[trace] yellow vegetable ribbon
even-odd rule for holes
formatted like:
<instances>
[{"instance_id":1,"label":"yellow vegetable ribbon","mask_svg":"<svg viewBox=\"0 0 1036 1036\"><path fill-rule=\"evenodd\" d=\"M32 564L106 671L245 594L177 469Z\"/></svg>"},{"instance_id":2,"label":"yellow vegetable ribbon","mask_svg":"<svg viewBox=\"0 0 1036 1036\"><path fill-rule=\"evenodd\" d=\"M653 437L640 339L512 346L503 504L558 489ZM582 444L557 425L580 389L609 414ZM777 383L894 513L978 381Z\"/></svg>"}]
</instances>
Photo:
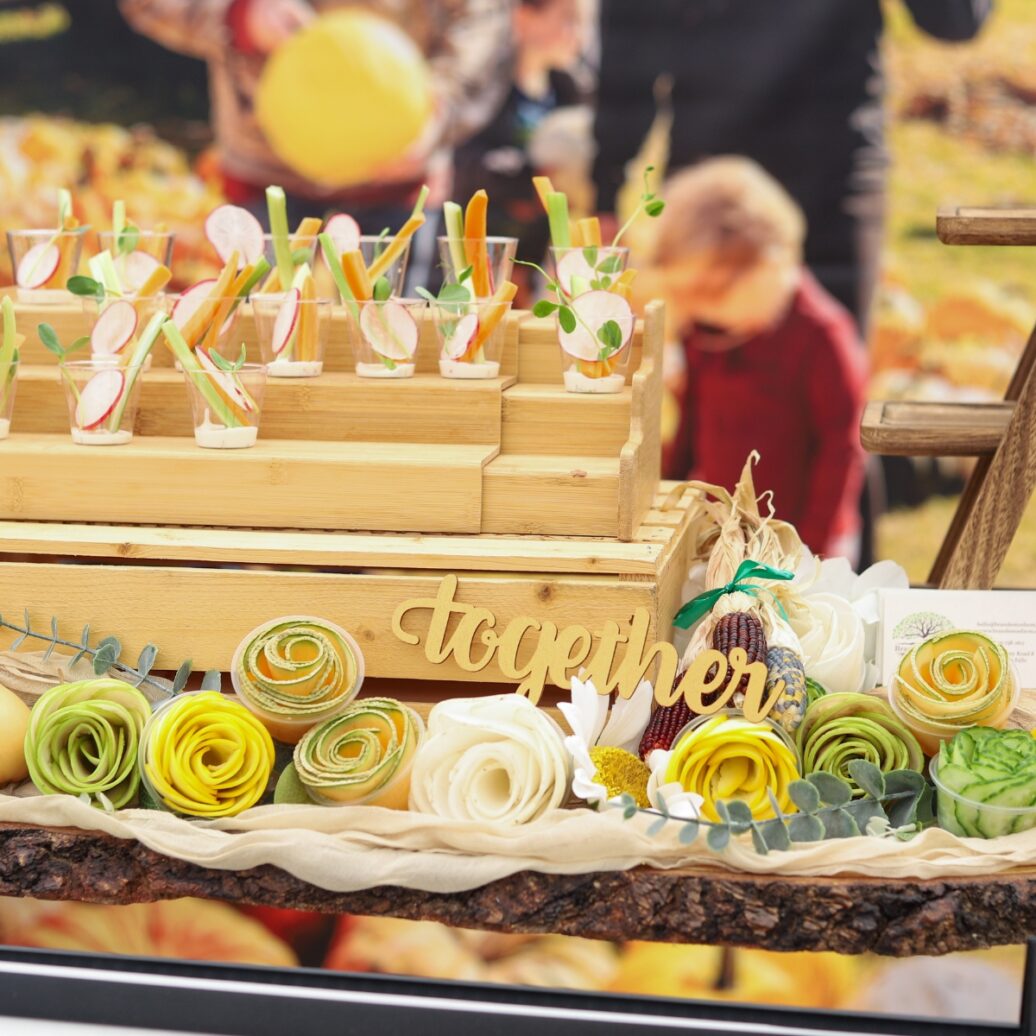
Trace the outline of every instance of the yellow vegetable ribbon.
<instances>
[{"instance_id":1,"label":"yellow vegetable ribbon","mask_svg":"<svg viewBox=\"0 0 1036 1036\"><path fill-rule=\"evenodd\" d=\"M314 799L331 803L380 805L404 810L408 803L410 766L424 733L423 724L418 715L405 705L391 698L368 698L354 702L339 714L309 731L295 747L294 764L300 781Z\"/></svg>"},{"instance_id":2,"label":"yellow vegetable ribbon","mask_svg":"<svg viewBox=\"0 0 1036 1036\"><path fill-rule=\"evenodd\" d=\"M235 815L258 803L266 790L274 764L274 747L270 734L257 718L239 703L214 690L179 696L155 713L144 732L143 771L155 794L168 810L190 816L219 817Z\"/></svg>"},{"instance_id":3,"label":"yellow vegetable ribbon","mask_svg":"<svg viewBox=\"0 0 1036 1036\"><path fill-rule=\"evenodd\" d=\"M787 789L791 782L800 778L799 763L796 752L771 723L751 723L742 717L719 714L689 731L674 745L665 774L665 783L678 782L688 791L700 795L704 800L701 813L713 822L721 821L715 805L718 801L741 800L749 807L755 820L772 819L775 815L768 793L772 791L783 813L796 811Z\"/></svg>"}]
</instances>

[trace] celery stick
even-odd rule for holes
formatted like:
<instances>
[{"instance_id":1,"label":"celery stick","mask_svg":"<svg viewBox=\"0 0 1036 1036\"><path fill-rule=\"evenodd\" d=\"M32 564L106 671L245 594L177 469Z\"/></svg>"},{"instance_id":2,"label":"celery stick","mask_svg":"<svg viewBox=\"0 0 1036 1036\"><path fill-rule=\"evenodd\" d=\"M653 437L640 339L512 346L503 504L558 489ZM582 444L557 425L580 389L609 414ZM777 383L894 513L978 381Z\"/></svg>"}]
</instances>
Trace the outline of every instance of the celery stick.
<instances>
[{"instance_id":1,"label":"celery stick","mask_svg":"<svg viewBox=\"0 0 1036 1036\"><path fill-rule=\"evenodd\" d=\"M183 338L179 330L171 320L166 320L160 327L169 345L182 367L205 398L218 418L225 427L238 427L241 423L227 405L207 373ZM201 373L202 377L193 377Z\"/></svg>"},{"instance_id":2,"label":"celery stick","mask_svg":"<svg viewBox=\"0 0 1036 1036\"><path fill-rule=\"evenodd\" d=\"M58 191L58 230L64 229L67 220L71 217L73 212L72 203L72 197L70 191L61 187Z\"/></svg>"},{"instance_id":3,"label":"celery stick","mask_svg":"<svg viewBox=\"0 0 1036 1036\"><path fill-rule=\"evenodd\" d=\"M109 294L122 295L122 286L110 252L106 250L91 258L88 264L92 277L101 283Z\"/></svg>"},{"instance_id":4,"label":"celery stick","mask_svg":"<svg viewBox=\"0 0 1036 1036\"><path fill-rule=\"evenodd\" d=\"M415 217L419 215L423 214L424 209L430 190L427 184L422 186L412 211L411 217Z\"/></svg>"},{"instance_id":5,"label":"celery stick","mask_svg":"<svg viewBox=\"0 0 1036 1036\"><path fill-rule=\"evenodd\" d=\"M238 296L239 301L246 299L253 289L259 282L268 273L271 268L269 262L262 256L256 264L252 273L239 291Z\"/></svg>"},{"instance_id":6,"label":"celery stick","mask_svg":"<svg viewBox=\"0 0 1036 1036\"><path fill-rule=\"evenodd\" d=\"M266 191L267 204L276 265L280 282L284 290L291 284L294 271L294 265L290 242L285 193L280 186L269 186Z\"/></svg>"},{"instance_id":7,"label":"celery stick","mask_svg":"<svg viewBox=\"0 0 1036 1036\"><path fill-rule=\"evenodd\" d=\"M119 240L126 226L126 213L124 201L120 199L113 202L112 220L114 245L117 251L119 247Z\"/></svg>"},{"instance_id":8,"label":"celery stick","mask_svg":"<svg viewBox=\"0 0 1036 1036\"><path fill-rule=\"evenodd\" d=\"M319 241L326 261L344 304L349 307L354 319L358 322L359 318L359 308L356 302L355 297L345 277L341 262L333 241L326 232L319 235Z\"/></svg>"},{"instance_id":9,"label":"celery stick","mask_svg":"<svg viewBox=\"0 0 1036 1036\"><path fill-rule=\"evenodd\" d=\"M451 260L455 268L454 273L455 279L459 279L461 273L468 266L464 245L464 218L463 211L460 205L451 201L444 203L443 216Z\"/></svg>"},{"instance_id":10,"label":"celery stick","mask_svg":"<svg viewBox=\"0 0 1036 1036\"><path fill-rule=\"evenodd\" d=\"M567 196L561 192L552 192L547 195L548 218L551 239L555 248L571 248L571 242Z\"/></svg>"},{"instance_id":11,"label":"celery stick","mask_svg":"<svg viewBox=\"0 0 1036 1036\"><path fill-rule=\"evenodd\" d=\"M167 318L163 312L157 312L153 316L136 342L128 367L134 369L126 375L127 380L121 397L109 421L109 428L118 432L125 409L136 379L140 376L142 367L151 351Z\"/></svg>"},{"instance_id":12,"label":"celery stick","mask_svg":"<svg viewBox=\"0 0 1036 1036\"><path fill-rule=\"evenodd\" d=\"M4 410L3 403L6 398L9 384L13 379L16 360L16 330L14 306L12 300L9 296L5 296L0 307L2 311L2 337L0 337L0 411Z\"/></svg>"}]
</instances>

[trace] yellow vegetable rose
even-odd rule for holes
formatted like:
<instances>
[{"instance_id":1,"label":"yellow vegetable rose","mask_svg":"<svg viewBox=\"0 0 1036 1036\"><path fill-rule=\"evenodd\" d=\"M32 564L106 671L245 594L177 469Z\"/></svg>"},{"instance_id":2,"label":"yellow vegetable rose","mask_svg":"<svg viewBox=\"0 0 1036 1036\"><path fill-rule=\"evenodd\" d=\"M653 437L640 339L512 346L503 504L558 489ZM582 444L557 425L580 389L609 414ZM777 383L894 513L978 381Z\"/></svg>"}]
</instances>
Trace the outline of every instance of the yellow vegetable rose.
<instances>
[{"instance_id":1,"label":"yellow vegetable rose","mask_svg":"<svg viewBox=\"0 0 1036 1036\"><path fill-rule=\"evenodd\" d=\"M156 712L145 729L143 739L143 771L155 795L168 810L191 816L218 817L235 815L258 803L266 790L274 764L274 746L269 733L256 717L241 705L216 691L205 691L179 696Z\"/></svg>"},{"instance_id":2,"label":"yellow vegetable rose","mask_svg":"<svg viewBox=\"0 0 1036 1036\"><path fill-rule=\"evenodd\" d=\"M741 717L719 714L684 734L672 749L664 777L665 783L678 782L689 792L700 795L704 800L702 813L706 819L718 822L720 818L715 808L717 801L739 800L746 803L757 821L775 817L767 790L772 791L783 812L794 812L795 808L788 793L789 784L800 777L798 754L771 723L753 723Z\"/></svg>"}]
</instances>

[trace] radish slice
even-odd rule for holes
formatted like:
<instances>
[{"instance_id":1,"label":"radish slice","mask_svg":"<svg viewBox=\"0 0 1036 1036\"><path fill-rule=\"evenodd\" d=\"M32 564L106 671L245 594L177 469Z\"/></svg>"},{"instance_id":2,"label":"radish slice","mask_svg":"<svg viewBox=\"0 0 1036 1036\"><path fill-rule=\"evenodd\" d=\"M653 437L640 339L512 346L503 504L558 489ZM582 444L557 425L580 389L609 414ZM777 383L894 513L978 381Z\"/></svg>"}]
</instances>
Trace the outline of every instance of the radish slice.
<instances>
[{"instance_id":1,"label":"radish slice","mask_svg":"<svg viewBox=\"0 0 1036 1036\"><path fill-rule=\"evenodd\" d=\"M634 330L634 315L628 301L618 294L604 290L587 292L575 298L570 304L577 316L576 328L571 332L566 332L559 327L559 339L562 349L571 356L583 361L598 361L603 345L597 337L598 330L609 320L614 320L620 328L622 345L611 355L615 355L628 345Z\"/></svg>"},{"instance_id":2,"label":"radish slice","mask_svg":"<svg viewBox=\"0 0 1036 1036\"><path fill-rule=\"evenodd\" d=\"M158 260L148 253L136 250L120 258L120 273L124 289L128 293L135 293L147 280L155 270L162 265Z\"/></svg>"},{"instance_id":3,"label":"radish slice","mask_svg":"<svg viewBox=\"0 0 1036 1036\"><path fill-rule=\"evenodd\" d=\"M412 359L418 345L419 333L417 322L403 304L387 300L384 304L373 304L363 307L360 318L360 329L371 348L380 355L393 360L408 361Z\"/></svg>"},{"instance_id":4,"label":"radish slice","mask_svg":"<svg viewBox=\"0 0 1036 1036\"><path fill-rule=\"evenodd\" d=\"M29 289L41 288L55 273L60 261L60 251L57 245L49 242L41 242L28 250L22 258L17 267L16 278L17 285Z\"/></svg>"},{"instance_id":5,"label":"radish slice","mask_svg":"<svg viewBox=\"0 0 1036 1036\"><path fill-rule=\"evenodd\" d=\"M118 300L110 303L99 316L91 332L90 339L91 351L98 355L115 355L121 352L132 339L137 328L138 318L136 311L132 304L125 300Z\"/></svg>"},{"instance_id":6,"label":"radish slice","mask_svg":"<svg viewBox=\"0 0 1036 1036\"><path fill-rule=\"evenodd\" d=\"M360 246L361 229L359 225L355 219L346 213L337 213L328 220L325 227L325 231L331 238L339 255L344 252L358 250Z\"/></svg>"},{"instance_id":7,"label":"radish slice","mask_svg":"<svg viewBox=\"0 0 1036 1036\"><path fill-rule=\"evenodd\" d=\"M203 369L213 375L213 380L216 386L231 402L247 412L255 411L256 406L250 395L243 389L235 375L231 372L221 370L203 347L198 347L194 352Z\"/></svg>"},{"instance_id":8,"label":"radish slice","mask_svg":"<svg viewBox=\"0 0 1036 1036\"><path fill-rule=\"evenodd\" d=\"M443 348L447 358L455 360L460 359L465 353L478 332L479 322L476 314L472 313L464 316L458 321L452 334L445 340Z\"/></svg>"},{"instance_id":9,"label":"radish slice","mask_svg":"<svg viewBox=\"0 0 1036 1036\"><path fill-rule=\"evenodd\" d=\"M275 317L272 334L272 349L275 356L280 355L290 342L297 326L300 310L300 302L301 296L298 289L292 289L287 294Z\"/></svg>"},{"instance_id":10,"label":"radish slice","mask_svg":"<svg viewBox=\"0 0 1036 1036\"><path fill-rule=\"evenodd\" d=\"M182 293L173 307L171 314L171 319L178 329L182 330L194 314L209 297L216 279L210 278L196 283Z\"/></svg>"},{"instance_id":11,"label":"radish slice","mask_svg":"<svg viewBox=\"0 0 1036 1036\"><path fill-rule=\"evenodd\" d=\"M228 204L217 207L206 218L204 228L206 236L222 262L227 263L235 250L238 254L238 268L257 262L264 252L264 243L262 226L253 214L240 207Z\"/></svg>"},{"instance_id":12,"label":"radish slice","mask_svg":"<svg viewBox=\"0 0 1036 1036\"><path fill-rule=\"evenodd\" d=\"M80 393L75 416L78 427L83 430L91 430L101 425L110 415L115 408L125 388L126 379L122 370L116 367L102 369L94 374Z\"/></svg>"}]
</instances>

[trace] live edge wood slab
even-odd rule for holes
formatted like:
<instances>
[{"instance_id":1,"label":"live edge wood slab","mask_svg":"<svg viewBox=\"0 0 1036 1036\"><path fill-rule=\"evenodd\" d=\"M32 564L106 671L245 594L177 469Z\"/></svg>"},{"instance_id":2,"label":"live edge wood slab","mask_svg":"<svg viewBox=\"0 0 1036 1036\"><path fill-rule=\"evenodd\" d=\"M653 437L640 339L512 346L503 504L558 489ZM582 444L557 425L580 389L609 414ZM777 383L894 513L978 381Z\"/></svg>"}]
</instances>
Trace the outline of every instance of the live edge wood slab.
<instances>
[{"instance_id":1,"label":"live edge wood slab","mask_svg":"<svg viewBox=\"0 0 1036 1036\"><path fill-rule=\"evenodd\" d=\"M388 886L344 895L323 891L269 865L241 872L207 869L159 855L138 844L91 832L1 824L0 829L0 895L126 905L188 896L331 913L382 915L511 933L555 933L602 939L718 944L781 950L833 951L850 954L869 952L892 956L933 955L1022 941L1036 932L1036 871L948 880L886 881L863 878L803 878L751 875L704 869L667 871L648 869L563 876L524 872L468 892L441 895Z\"/></svg>"}]
</instances>

